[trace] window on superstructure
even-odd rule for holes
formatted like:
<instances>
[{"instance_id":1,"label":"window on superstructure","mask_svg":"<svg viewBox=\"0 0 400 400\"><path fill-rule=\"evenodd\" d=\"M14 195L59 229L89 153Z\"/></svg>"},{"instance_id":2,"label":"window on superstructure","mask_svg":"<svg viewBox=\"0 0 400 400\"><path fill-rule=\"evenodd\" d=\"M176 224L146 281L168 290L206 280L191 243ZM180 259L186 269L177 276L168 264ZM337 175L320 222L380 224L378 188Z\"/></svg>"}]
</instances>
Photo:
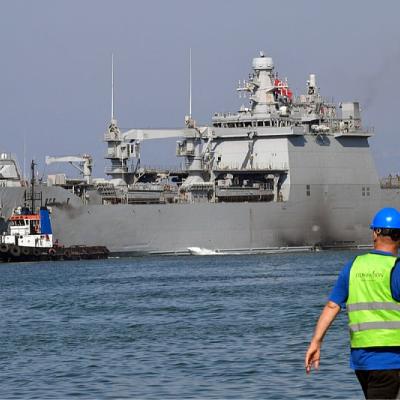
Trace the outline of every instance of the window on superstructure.
<instances>
[{"instance_id":1,"label":"window on superstructure","mask_svg":"<svg viewBox=\"0 0 400 400\"><path fill-rule=\"evenodd\" d=\"M362 187L362 196L365 197L366 193L366 188L364 187Z\"/></svg>"},{"instance_id":2,"label":"window on superstructure","mask_svg":"<svg viewBox=\"0 0 400 400\"><path fill-rule=\"evenodd\" d=\"M309 197L310 197L311 192L310 187L310 185L306 185L306 196Z\"/></svg>"},{"instance_id":3,"label":"window on superstructure","mask_svg":"<svg viewBox=\"0 0 400 400\"><path fill-rule=\"evenodd\" d=\"M370 196L370 187L366 187L366 196Z\"/></svg>"},{"instance_id":4,"label":"window on superstructure","mask_svg":"<svg viewBox=\"0 0 400 400\"><path fill-rule=\"evenodd\" d=\"M258 127L262 127L263 125L263 121L258 121L257 124Z\"/></svg>"}]
</instances>

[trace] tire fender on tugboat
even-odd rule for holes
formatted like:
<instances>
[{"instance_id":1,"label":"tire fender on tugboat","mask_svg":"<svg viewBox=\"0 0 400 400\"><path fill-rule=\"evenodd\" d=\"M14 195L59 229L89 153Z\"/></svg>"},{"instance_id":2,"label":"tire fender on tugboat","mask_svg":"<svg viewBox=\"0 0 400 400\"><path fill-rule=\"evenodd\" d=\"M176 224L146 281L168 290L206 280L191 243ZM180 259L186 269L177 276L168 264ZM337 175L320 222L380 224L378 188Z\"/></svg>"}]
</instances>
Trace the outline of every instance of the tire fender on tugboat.
<instances>
[{"instance_id":1,"label":"tire fender on tugboat","mask_svg":"<svg viewBox=\"0 0 400 400\"><path fill-rule=\"evenodd\" d=\"M12 245L10 248L10 254L14 257L19 257L21 254L21 248L15 245Z\"/></svg>"},{"instance_id":2,"label":"tire fender on tugboat","mask_svg":"<svg viewBox=\"0 0 400 400\"><path fill-rule=\"evenodd\" d=\"M33 255L36 256L40 256L41 253L39 249L38 248L34 248L33 251Z\"/></svg>"},{"instance_id":3,"label":"tire fender on tugboat","mask_svg":"<svg viewBox=\"0 0 400 400\"><path fill-rule=\"evenodd\" d=\"M27 247L22 247L21 250L22 255L26 256L30 255L30 249Z\"/></svg>"},{"instance_id":4,"label":"tire fender on tugboat","mask_svg":"<svg viewBox=\"0 0 400 400\"><path fill-rule=\"evenodd\" d=\"M9 245L5 243L1 243L3 244L0 244L0 252L3 253L7 253L9 250Z\"/></svg>"}]
</instances>

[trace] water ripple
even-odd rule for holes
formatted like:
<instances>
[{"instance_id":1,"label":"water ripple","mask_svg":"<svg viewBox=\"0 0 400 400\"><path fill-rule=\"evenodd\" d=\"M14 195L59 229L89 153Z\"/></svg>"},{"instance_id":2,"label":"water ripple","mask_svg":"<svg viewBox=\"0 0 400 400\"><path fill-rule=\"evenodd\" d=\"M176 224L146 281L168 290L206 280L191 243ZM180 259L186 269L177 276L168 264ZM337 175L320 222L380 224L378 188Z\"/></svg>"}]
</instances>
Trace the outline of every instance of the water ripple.
<instances>
[{"instance_id":1,"label":"water ripple","mask_svg":"<svg viewBox=\"0 0 400 400\"><path fill-rule=\"evenodd\" d=\"M345 315L341 315L327 336L323 351L321 371L311 376L304 375L303 357L317 317L340 268L355 254L348 252L322 252L317 254L291 254L232 257L156 257L91 261L0 265L1 337L0 366L2 373L2 398L13 399L95 398L188 399L256 399L361 398L361 393L354 377L348 366L348 344Z\"/></svg>"}]
</instances>

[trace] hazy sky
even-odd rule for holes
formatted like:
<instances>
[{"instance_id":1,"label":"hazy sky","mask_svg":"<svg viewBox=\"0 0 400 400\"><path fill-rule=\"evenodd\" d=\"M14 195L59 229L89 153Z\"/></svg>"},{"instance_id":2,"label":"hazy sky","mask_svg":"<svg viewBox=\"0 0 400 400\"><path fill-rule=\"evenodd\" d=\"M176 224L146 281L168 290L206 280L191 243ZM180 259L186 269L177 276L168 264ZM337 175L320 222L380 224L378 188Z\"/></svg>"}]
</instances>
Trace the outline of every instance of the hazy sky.
<instances>
[{"instance_id":1,"label":"hazy sky","mask_svg":"<svg viewBox=\"0 0 400 400\"><path fill-rule=\"evenodd\" d=\"M375 126L375 136L371 143L380 175L400 171L399 143L400 85L398 76L400 68L400 1L292 1L144 0L57 0L0 0L0 111L1 129L0 151L16 152L22 165L24 137L27 161L33 157L44 167L44 155L88 154L94 155L96 175L103 175L105 146L101 139L110 119L110 60L113 51L115 60L116 114L120 127L183 127L184 116L188 111L188 51L192 47L193 73L193 115L198 122L207 124L215 111L236 111L242 103L235 91L238 79L248 78L252 58L261 50L273 58L279 75L287 77L296 95L303 92L308 73L316 73L322 95L332 97L337 101L360 100L365 126ZM170 165L174 163L175 143L163 141L155 144L148 142L143 145L144 164ZM61 172L66 166L60 165L45 171Z\"/></svg>"}]
</instances>

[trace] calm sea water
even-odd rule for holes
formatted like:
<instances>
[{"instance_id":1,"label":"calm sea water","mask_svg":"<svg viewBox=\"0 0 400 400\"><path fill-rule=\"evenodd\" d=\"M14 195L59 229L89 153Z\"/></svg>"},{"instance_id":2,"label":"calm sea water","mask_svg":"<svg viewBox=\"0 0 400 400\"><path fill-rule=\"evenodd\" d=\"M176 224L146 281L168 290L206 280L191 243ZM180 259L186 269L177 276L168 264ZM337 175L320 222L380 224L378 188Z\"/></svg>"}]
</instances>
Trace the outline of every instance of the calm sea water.
<instances>
[{"instance_id":1,"label":"calm sea water","mask_svg":"<svg viewBox=\"0 0 400 400\"><path fill-rule=\"evenodd\" d=\"M0 350L1 398L58 398L125 398L156 399L179 398L250 399L363 398L348 361L349 353L345 313L341 314L325 338L320 371L307 377L304 372L303 359L314 325L338 272L347 260L356 254L349 252L322 252L318 253L282 255L140 258L48 263L0 264L0 300L1 308L0 331Z\"/></svg>"}]
</instances>

